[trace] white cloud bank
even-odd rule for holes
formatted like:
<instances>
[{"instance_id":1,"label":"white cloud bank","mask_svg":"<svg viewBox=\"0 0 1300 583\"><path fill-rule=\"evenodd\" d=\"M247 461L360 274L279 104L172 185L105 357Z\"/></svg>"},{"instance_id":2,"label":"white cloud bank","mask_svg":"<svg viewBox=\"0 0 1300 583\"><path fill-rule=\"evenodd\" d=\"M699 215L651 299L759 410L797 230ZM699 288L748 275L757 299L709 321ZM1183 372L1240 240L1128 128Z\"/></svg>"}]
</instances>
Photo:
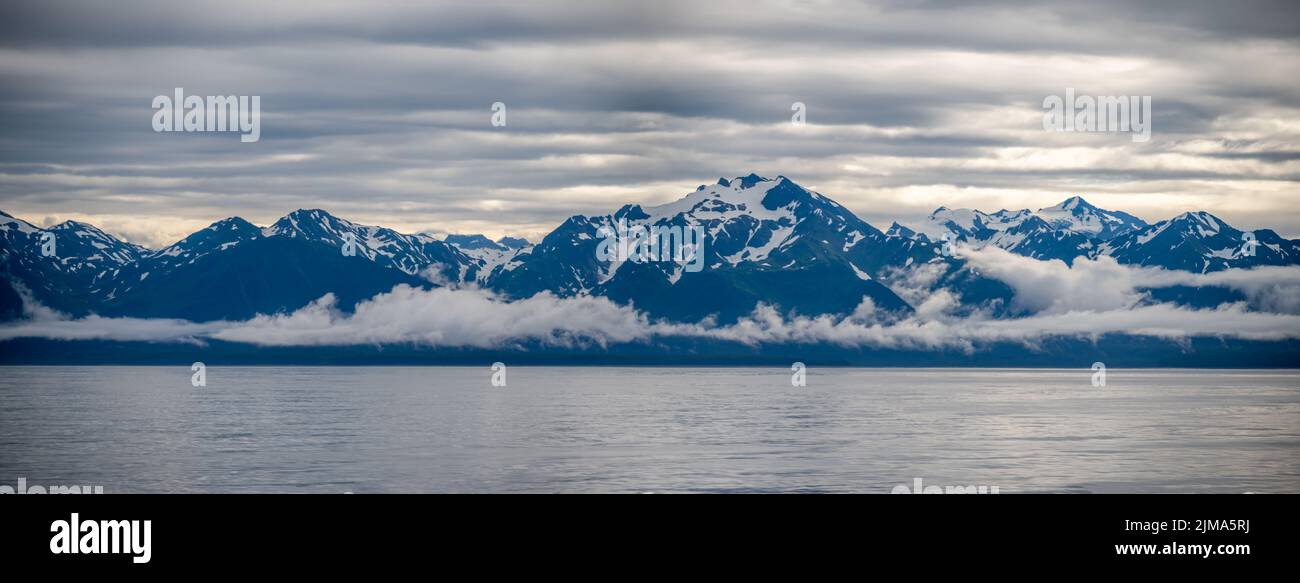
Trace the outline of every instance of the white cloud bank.
<instances>
[{"instance_id":1,"label":"white cloud bank","mask_svg":"<svg viewBox=\"0 0 1300 583\"><path fill-rule=\"evenodd\" d=\"M1174 286L1221 287L1240 292L1247 298L1251 307L1261 311L1300 315L1300 266L1268 266L1249 269L1235 269L1204 274L1147 267L1126 266L1105 255L1095 259L1077 258L1071 266L1060 260L1037 260L990 246L976 250L959 246L955 252L977 271L1006 283L1015 289L1014 305L1036 313L1053 314L1074 311L1120 310L1134 307L1149 296L1144 290Z\"/></svg>"},{"instance_id":2,"label":"white cloud bank","mask_svg":"<svg viewBox=\"0 0 1300 583\"><path fill-rule=\"evenodd\" d=\"M26 320L0 325L0 341L21 338L179 342L201 342L211 339L265 346L327 346L405 344L433 347L503 348L527 344L568 347L640 342L671 338L715 339L753 345L768 343L823 343L852 347L974 351L989 343L1010 342L1031 346L1050 338L1096 339L1110 333L1183 341L1194 336L1274 341L1300 338L1300 267L1275 267L1200 274L1121 266L1109 258L1076 261L1073 268L1059 261L1040 261L993 249L960 251L973 269L1003 281L1016 290L1016 303L1031 314L1020 318L994 319L979 315L959 317L949 313L957 304L956 294L944 288L914 299L917 312L901 320L878 319L869 299L848 316L790 317L765 304L735 324L719 325L710 321L682 324L653 321L637 310L597 297L559 298L546 293L509 303L484 290L439 288L427 290L402 285L359 304L353 314L340 311L331 294L289 314L260 315L246 321L194 323L181 320L90 317L73 319L37 306L28 311ZM1149 301L1144 289L1171 285L1222 286L1241 291L1249 300L1202 310Z\"/></svg>"}]
</instances>

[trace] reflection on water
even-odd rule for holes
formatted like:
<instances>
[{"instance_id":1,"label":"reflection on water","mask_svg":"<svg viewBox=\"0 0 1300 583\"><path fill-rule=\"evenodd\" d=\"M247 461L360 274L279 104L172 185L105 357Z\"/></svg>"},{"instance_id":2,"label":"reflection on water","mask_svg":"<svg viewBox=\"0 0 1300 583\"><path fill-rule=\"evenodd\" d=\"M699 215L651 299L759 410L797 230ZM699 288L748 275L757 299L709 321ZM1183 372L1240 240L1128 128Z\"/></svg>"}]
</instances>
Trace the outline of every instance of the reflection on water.
<instances>
[{"instance_id":1,"label":"reflection on water","mask_svg":"<svg viewBox=\"0 0 1300 583\"><path fill-rule=\"evenodd\" d=\"M1300 492L1300 371L1109 370L1106 388L1092 387L1092 370L868 369L808 368L807 387L791 387L789 368L509 368L508 387L492 387L490 368L310 367L223 367L209 363L206 388L191 388L189 367L0 367L0 484L100 484L109 492L887 492L900 485L984 485L1012 492Z\"/></svg>"}]
</instances>

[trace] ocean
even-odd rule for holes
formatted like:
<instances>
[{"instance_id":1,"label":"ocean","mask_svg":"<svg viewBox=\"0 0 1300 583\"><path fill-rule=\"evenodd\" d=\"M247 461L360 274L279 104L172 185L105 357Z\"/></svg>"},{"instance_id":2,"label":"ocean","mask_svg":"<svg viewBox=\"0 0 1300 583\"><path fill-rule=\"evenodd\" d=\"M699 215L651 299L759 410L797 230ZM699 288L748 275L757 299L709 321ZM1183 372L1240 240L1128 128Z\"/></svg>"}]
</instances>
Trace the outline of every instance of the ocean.
<instances>
[{"instance_id":1,"label":"ocean","mask_svg":"<svg viewBox=\"0 0 1300 583\"><path fill-rule=\"evenodd\" d=\"M805 387L794 387L787 368L507 367L506 386L493 386L490 367L226 367L209 363L205 386L192 387L190 367L60 366L0 367L0 485L94 485L108 492L287 492L291 493L484 492L735 493L769 492L885 493L935 486L973 486L1009 493L1212 492L1300 493L1300 370L1110 369L1104 386L1094 386L1092 370L808 368Z\"/></svg>"}]
</instances>

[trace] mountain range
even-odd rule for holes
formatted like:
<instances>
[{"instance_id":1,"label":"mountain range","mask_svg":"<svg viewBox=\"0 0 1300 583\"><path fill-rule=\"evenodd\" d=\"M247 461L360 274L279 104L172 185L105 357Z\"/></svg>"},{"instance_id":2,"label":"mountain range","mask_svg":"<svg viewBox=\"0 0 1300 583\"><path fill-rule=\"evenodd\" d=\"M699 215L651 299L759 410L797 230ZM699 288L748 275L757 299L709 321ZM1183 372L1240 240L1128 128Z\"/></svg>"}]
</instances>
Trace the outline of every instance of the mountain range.
<instances>
[{"instance_id":1,"label":"mountain range","mask_svg":"<svg viewBox=\"0 0 1300 583\"><path fill-rule=\"evenodd\" d=\"M44 229L0 211L0 320L24 318L24 297L66 314L186 319L191 321L234 320L295 310L330 292L344 311L399 284L423 287L478 285L510 300L545 292L562 297L590 294L635 307L656 319L693 322L707 318L726 323L748 314L761 302L799 315L849 314L867 298L883 313L907 314L915 309L896 284L924 264L939 273L931 286L958 290L964 307L1009 314L1013 289L968 267L963 259L941 252L949 241L977 248L991 246L1036 259L1065 261L1108 256L1123 264L1201 273L1259 266L1300 264L1300 240L1288 240L1267 229L1246 233L1205 212L1189 212L1151 224L1124 212L1101 209L1074 195L1054 207L987 213L978 210L938 208L921 224L879 230L833 200L783 177L771 179L752 174L701 186L677 201L658 206L626 205L606 215L573 215L535 244L509 237L494 241L482 235L452 235L442 238L356 224L319 209L296 210L264 228L236 216L221 220L163 249L148 249L122 240L88 224L69 221ZM703 271L689 272L676 262L601 262L595 255L602 229L616 224L701 227L705 234ZM1226 298L1224 289L1181 290L1178 302L1209 306ZM44 255L42 244L53 239L56 253Z\"/></svg>"}]
</instances>

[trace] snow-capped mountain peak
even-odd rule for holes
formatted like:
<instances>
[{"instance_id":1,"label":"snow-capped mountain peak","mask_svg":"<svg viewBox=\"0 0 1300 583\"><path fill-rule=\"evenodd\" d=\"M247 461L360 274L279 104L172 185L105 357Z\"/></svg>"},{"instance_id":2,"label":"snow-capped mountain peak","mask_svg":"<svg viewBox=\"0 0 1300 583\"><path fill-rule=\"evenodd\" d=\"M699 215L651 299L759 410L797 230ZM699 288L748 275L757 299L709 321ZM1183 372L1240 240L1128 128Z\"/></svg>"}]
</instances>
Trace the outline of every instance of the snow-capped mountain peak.
<instances>
[{"instance_id":1,"label":"snow-capped mountain peak","mask_svg":"<svg viewBox=\"0 0 1300 583\"><path fill-rule=\"evenodd\" d=\"M120 244L128 244L93 225L73 220L67 220L46 229L48 231L71 234L75 236Z\"/></svg>"},{"instance_id":2,"label":"snow-capped mountain peak","mask_svg":"<svg viewBox=\"0 0 1300 583\"><path fill-rule=\"evenodd\" d=\"M385 228L361 225L337 217L321 209L298 209L281 218L268 229L268 236L300 238L324 243L341 248L350 241L354 246L356 255L374 261L381 257L394 257L402 247L411 247L413 243L394 231Z\"/></svg>"},{"instance_id":3,"label":"snow-capped mountain peak","mask_svg":"<svg viewBox=\"0 0 1300 583\"><path fill-rule=\"evenodd\" d=\"M105 260L111 265L122 265L136 260L148 253L146 248L119 239L92 225L73 220L68 220L50 227L45 231L56 235L59 247L63 250L60 255L71 261L81 258L95 266Z\"/></svg>"},{"instance_id":4,"label":"snow-capped mountain peak","mask_svg":"<svg viewBox=\"0 0 1300 583\"><path fill-rule=\"evenodd\" d=\"M151 254L149 258L156 259L162 266L172 266L184 263L192 263L209 253L226 250L244 241L262 238L263 230L240 217L230 217L213 223L207 227L190 235L182 240Z\"/></svg>"},{"instance_id":5,"label":"snow-capped mountain peak","mask_svg":"<svg viewBox=\"0 0 1300 583\"><path fill-rule=\"evenodd\" d=\"M614 220L642 221L648 224L657 224L664 220L670 220L679 215L687 215L696 220L730 220L745 214L759 220L778 220L789 215L787 207L798 199L810 196L810 192L784 177L769 179L753 173L733 179L720 179L716 184L702 185L681 199L660 205L644 208L639 205L626 205L613 214Z\"/></svg>"},{"instance_id":6,"label":"snow-capped mountain peak","mask_svg":"<svg viewBox=\"0 0 1300 583\"><path fill-rule=\"evenodd\" d=\"M520 249L531 246L531 244L527 239L518 237L503 236L496 241L497 243L512 249Z\"/></svg>"},{"instance_id":7,"label":"snow-capped mountain peak","mask_svg":"<svg viewBox=\"0 0 1300 583\"><path fill-rule=\"evenodd\" d=\"M455 234L448 234L444 240L447 243L455 246L463 251L487 249L502 251L509 248L505 245L494 241L481 234L471 234L467 235Z\"/></svg>"},{"instance_id":8,"label":"snow-capped mountain peak","mask_svg":"<svg viewBox=\"0 0 1300 583\"><path fill-rule=\"evenodd\" d=\"M1189 228L1194 228L1198 230L1198 234L1203 237L1216 235L1226 227L1226 223L1217 217L1207 212L1201 211L1196 212L1185 212L1171 219L1170 222L1176 225L1185 225Z\"/></svg>"},{"instance_id":9,"label":"snow-capped mountain peak","mask_svg":"<svg viewBox=\"0 0 1300 583\"><path fill-rule=\"evenodd\" d=\"M478 263L453 245L426 235L407 235L388 228L358 224L337 217L321 209L301 209L288 214L263 232L269 236L307 239L354 252L350 256L364 258L381 265L390 265L410 275L424 274L429 267L436 267L436 279L441 281L462 282L474 278Z\"/></svg>"},{"instance_id":10,"label":"snow-capped mountain peak","mask_svg":"<svg viewBox=\"0 0 1300 583\"><path fill-rule=\"evenodd\" d=\"M1072 260L1076 256L1093 254L1101 243L1148 227L1144 221L1126 213L1102 209L1075 195L1056 205L1033 211L1027 209L1015 210L1000 210L991 214L971 209L951 209L940 206L915 230L934 240L938 240L948 233L972 246L991 245L1035 258Z\"/></svg>"},{"instance_id":11,"label":"snow-capped mountain peak","mask_svg":"<svg viewBox=\"0 0 1300 583\"><path fill-rule=\"evenodd\" d=\"M1108 240L1127 233L1147 227L1147 223L1127 213L1102 209L1089 203L1077 194L1054 206L1039 209L1035 214L1057 229L1082 234L1090 238Z\"/></svg>"},{"instance_id":12,"label":"snow-capped mountain peak","mask_svg":"<svg viewBox=\"0 0 1300 583\"><path fill-rule=\"evenodd\" d=\"M950 232L958 234L972 234L984 230L984 222L989 216L979 211L970 209L951 209L941 206L931 213L924 224L914 230L925 234L933 239L941 238L944 233Z\"/></svg>"},{"instance_id":13,"label":"snow-capped mountain peak","mask_svg":"<svg viewBox=\"0 0 1300 583\"><path fill-rule=\"evenodd\" d=\"M1097 253L1112 256L1122 263L1159 267L1204 273L1234 268L1245 268L1262 265L1287 265L1300 263L1300 241L1284 239L1271 230L1265 229L1249 232L1240 231L1207 211L1182 213L1172 218L1106 242Z\"/></svg>"},{"instance_id":14,"label":"snow-capped mountain peak","mask_svg":"<svg viewBox=\"0 0 1300 583\"><path fill-rule=\"evenodd\" d=\"M337 243L346 232L356 233L361 230L354 224L349 221L340 219L321 209L299 209L286 215L270 226L266 235L271 236L280 236L294 238L300 237L333 243Z\"/></svg>"},{"instance_id":15,"label":"snow-capped mountain peak","mask_svg":"<svg viewBox=\"0 0 1300 583\"><path fill-rule=\"evenodd\" d=\"M7 232L12 232L27 235L41 231L42 230L26 221L13 216L3 211L0 211L0 233Z\"/></svg>"},{"instance_id":16,"label":"snow-capped mountain peak","mask_svg":"<svg viewBox=\"0 0 1300 583\"><path fill-rule=\"evenodd\" d=\"M1063 211L1071 211L1075 209L1082 209L1099 210L1089 203L1080 196L1076 195L1068 198L1055 206L1044 209L1040 209L1040 213L1046 210Z\"/></svg>"},{"instance_id":17,"label":"snow-capped mountain peak","mask_svg":"<svg viewBox=\"0 0 1300 583\"><path fill-rule=\"evenodd\" d=\"M889 228L885 232L886 237L898 237L911 239L917 237L919 234L915 231L896 222L893 222Z\"/></svg>"},{"instance_id":18,"label":"snow-capped mountain peak","mask_svg":"<svg viewBox=\"0 0 1300 583\"><path fill-rule=\"evenodd\" d=\"M519 267L489 279L489 284L510 297L527 297L538 292L603 295L617 302L632 301L658 315L693 320L709 316L733 318L748 312L761 301L808 313L849 312L869 296L881 310L906 310L908 305L875 279L887 261L924 261L935 255L927 245L922 249L916 241L890 247L898 252L887 254L883 234L839 204L784 177L772 179L753 173L700 186L678 200L655 206L625 205L609 215L573 216L539 243ZM599 261L595 253L601 239L601 227L687 227L699 230L703 238L703 271L687 273L682 264L669 260L647 261Z\"/></svg>"}]
</instances>

